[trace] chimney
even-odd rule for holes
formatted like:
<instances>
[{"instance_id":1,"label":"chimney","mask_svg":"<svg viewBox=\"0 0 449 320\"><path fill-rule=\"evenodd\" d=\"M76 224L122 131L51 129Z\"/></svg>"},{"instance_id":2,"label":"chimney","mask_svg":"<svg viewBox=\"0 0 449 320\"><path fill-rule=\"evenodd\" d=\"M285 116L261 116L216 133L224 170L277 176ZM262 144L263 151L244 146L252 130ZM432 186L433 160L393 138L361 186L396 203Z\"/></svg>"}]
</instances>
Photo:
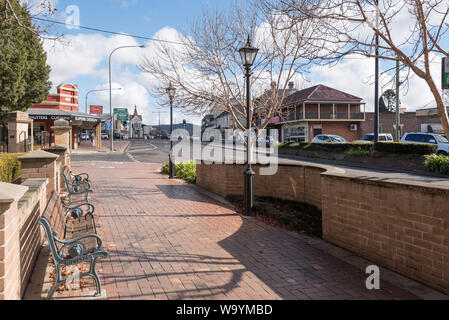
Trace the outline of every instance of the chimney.
<instances>
[{"instance_id":1,"label":"chimney","mask_svg":"<svg viewBox=\"0 0 449 320\"><path fill-rule=\"evenodd\" d=\"M295 86L293 81L290 81L288 85L289 89L294 89Z\"/></svg>"}]
</instances>

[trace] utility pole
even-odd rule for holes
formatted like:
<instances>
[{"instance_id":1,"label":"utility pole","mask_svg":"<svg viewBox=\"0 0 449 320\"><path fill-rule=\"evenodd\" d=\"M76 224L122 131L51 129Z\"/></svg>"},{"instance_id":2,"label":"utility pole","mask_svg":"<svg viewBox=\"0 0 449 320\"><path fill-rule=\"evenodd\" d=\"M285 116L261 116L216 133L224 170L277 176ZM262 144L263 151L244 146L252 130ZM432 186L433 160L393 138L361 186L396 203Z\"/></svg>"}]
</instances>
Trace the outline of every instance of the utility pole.
<instances>
[{"instance_id":1,"label":"utility pole","mask_svg":"<svg viewBox=\"0 0 449 320\"><path fill-rule=\"evenodd\" d=\"M401 132L400 111L400 64L399 60L400 59L396 60L396 141L400 143L401 137Z\"/></svg>"},{"instance_id":2,"label":"utility pole","mask_svg":"<svg viewBox=\"0 0 449 320\"><path fill-rule=\"evenodd\" d=\"M159 108L157 112L152 112L155 114L159 114L159 135L161 135L161 114L167 113L165 112L161 112L161 108L160 110Z\"/></svg>"},{"instance_id":3,"label":"utility pole","mask_svg":"<svg viewBox=\"0 0 449 320\"><path fill-rule=\"evenodd\" d=\"M375 53L376 57L375 66L375 95L374 128L374 143L377 143L379 140L379 37L376 31L375 42L376 46ZM376 12L376 29L380 28L379 27L379 15L378 0L375 0Z\"/></svg>"}]
</instances>

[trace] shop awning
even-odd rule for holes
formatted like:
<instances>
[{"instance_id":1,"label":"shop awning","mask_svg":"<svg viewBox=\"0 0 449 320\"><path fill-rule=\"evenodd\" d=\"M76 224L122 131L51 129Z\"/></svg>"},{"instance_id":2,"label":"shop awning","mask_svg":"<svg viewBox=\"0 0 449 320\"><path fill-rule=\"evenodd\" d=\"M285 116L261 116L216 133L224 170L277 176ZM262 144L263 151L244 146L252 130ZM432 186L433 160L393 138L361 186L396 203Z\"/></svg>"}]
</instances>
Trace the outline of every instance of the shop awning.
<instances>
[{"instance_id":1,"label":"shop awning","mask_svg":"<svg viewBox=\"0 0 449 320\"><path fill-rule=\"evenodd\" d=\"M74 112L61 110L43 109L30 109L26 112L29 114L29 118L38 121L50 121L61 120L86 122L99 123L101 122L101 117L94 115L87 114L78 112Z\"/></svg>"}]
</instances>

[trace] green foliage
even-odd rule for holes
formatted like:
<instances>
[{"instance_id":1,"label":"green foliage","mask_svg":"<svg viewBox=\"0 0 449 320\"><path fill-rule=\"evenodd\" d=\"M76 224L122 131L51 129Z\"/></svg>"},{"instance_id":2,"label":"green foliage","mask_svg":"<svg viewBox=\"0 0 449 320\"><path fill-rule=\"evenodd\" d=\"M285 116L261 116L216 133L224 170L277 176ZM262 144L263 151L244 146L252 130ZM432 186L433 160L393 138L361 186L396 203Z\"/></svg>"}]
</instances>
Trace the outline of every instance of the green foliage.
<instances>
[{"instance_id":1,"label":"green foliage","mask_svg":"<svg viewBox=\"0 0 449 320\"><path fill-rule=\"evenodd\" d=\"M196 182L196 162L194 161L190 161L186 162L176 162L175 165L176 177L177 177L191 183L195 184ZM167 162L162 166L161 171L161 172L165 174L169 174L169 163Z\"/></svg>"},{"instance_id":2,"label":"green foliage","mask_svg":"<svg viewBox=\"0 0 449 320\"><path fill-rule=\"evenodd\" d=\"M449 175L449 157L447 156L433 154L426 156L426 158L425 165L428 170L434 172Z\"/></svg>"},{"instance_id":3,"label":"green foliage","mask_svg":"<svg viewBox=\"0 0 449 320\"><path fill-rule=\"evenodd\" d=\"M33 32L27 28L35 29L31 22L30 15L25 4L21 5L18 0L10 0L12 5L18 18L23 26L20 26L15 19L3 19L6 12L10 18L13 12L5 9L6 1L0 1L0 108L6 107L8 112L17 111L25 111L32 105L41 102L47 98L51 85L49 81L50 69L46 62L47 56L37 32Z\"/></svg>"},{"instance_id":4,"label":"green foliage","mask_svg":"<svg viewBox=\"0 0 449 320\"><path fill-rule=\"evenodd\" d=\"M18 157L24 154L22 153L20 154L0 154L0 182L4 182L9 183L13 182L20 177L21 173L21 164Z\"/></svg>"},{"instance_id":5,"label":"green foliage","mask_svg":"<svg viewBox=\"0 0 449 320\"><path fill-rule=\"evenodd\" d=\"M374 152L380 152L400 154L413 154L426 155L436 153L438 148L436 145L430 144L380 142L376 144L370 143L300 143L302 144L285 143L279 144L279 149L286 148L295 148L299 150L321 152L339 153L354 156L364 156L369 155Z\"/></svg>"},{"instance_id":6,"label":"green foliage","mask_svg":"<svg viewBox=\"0 0 449 320\"><path fill-rule=\"evenodd\" d=\"M367 143L355 143L357 144L351 143L301 143L300 147L302 150L313 151L319 151L339 153L354 152L361 152L370 153L374 151L374 145Z\"/></svg>"},{"instance_id":7,"label":"green foliage","mask_svg":"<svg viewBox=\"0 0 449 320\"><path fill-rule=\"evenodd\" d=\"M437 145L429 144L405 143L384 142L380 142L375 145L375 150L378 152L392 153L401 154L410 154L427 155L431 154L436 153L438 149Z\"/></svg>"}]
</instances>

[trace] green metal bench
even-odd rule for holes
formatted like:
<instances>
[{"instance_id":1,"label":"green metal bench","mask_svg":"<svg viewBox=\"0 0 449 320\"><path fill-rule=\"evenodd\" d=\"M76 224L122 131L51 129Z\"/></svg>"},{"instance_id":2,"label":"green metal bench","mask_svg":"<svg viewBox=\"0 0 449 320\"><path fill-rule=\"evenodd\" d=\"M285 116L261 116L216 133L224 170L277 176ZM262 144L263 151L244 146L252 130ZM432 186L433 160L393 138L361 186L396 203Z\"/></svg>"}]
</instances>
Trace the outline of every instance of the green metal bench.
<instances>
[{"instance_id":1,"label":"green metal bench","mask_svg":"<svg viewBox=\"0 0 449 320\"><path fill-rule=\"evenodd\" d=\"M77 277L82 278L90 275L94 280L97 288L96 296L102 296L102 291L101 282L98 274L96 270L96 263L99 258L107 258L109 255L108 251L102 248L103 245L101 237L96 234L87 234L71 239L67 239L68 235L63 225L59 225L59 231L52 229L49 221L44 216L37 221L43 228L47 237L55 267L55 271L56 275L54 284L48 294L47 299L51 300L55 292L60 285ZM61 269L62 266L72 266L80 264L85 262L90 262L90 266L89 271L78 275L76 274L65 279L62 278ZM89 245L93 239L95 245ZM63 219L58 220L63 222ZM61 240L65 238L67 240ZM59 238L60 233L61 237Z\"/></svg>"},{"instance_id":2,"label":"green metal bench","mask_svg":"<svg viewBox=\"0 0 449 320\"><path fill-rule=\"evenodd\" d=\"M89 194L93 193L91 186L88 180L83 180L79 182L77 181L74 182L67 177L65 173L60 173L63 179L67 190L67 196L68 204L81 203L89 203Z\"/></svg>"}]
</instances>

